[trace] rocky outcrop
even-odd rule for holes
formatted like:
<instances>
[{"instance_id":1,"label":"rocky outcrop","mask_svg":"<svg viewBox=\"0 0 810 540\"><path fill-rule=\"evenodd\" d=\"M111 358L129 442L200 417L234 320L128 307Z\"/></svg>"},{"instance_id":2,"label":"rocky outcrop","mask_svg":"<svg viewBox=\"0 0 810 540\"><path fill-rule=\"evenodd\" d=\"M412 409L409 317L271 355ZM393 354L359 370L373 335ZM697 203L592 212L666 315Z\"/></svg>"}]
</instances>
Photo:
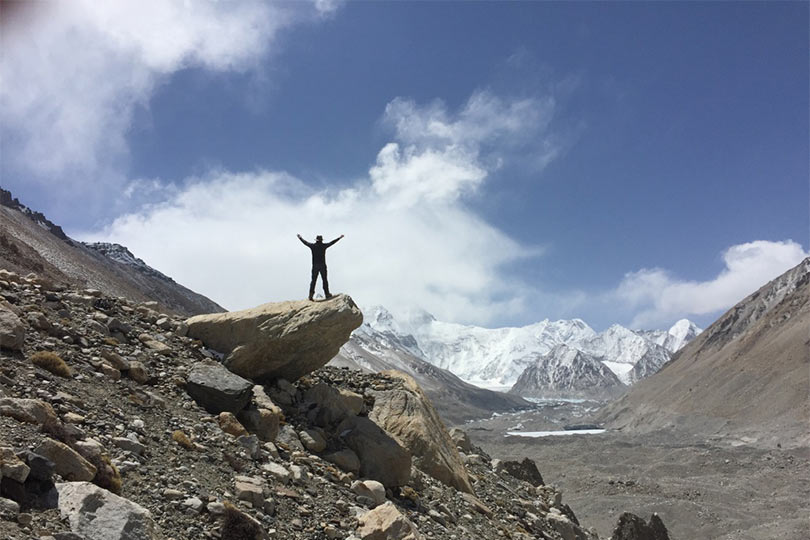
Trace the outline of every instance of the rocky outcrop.
<instances>
[{"instance_id":1,"label":"rocky outcrop","mask_svg":"<svg viewBox=\"0 0 810 540\"><path fill-rule=\"evenodd\" d=\"M388 487L394 487L401 486L407 483L410 477L411 465L411 454L375 423L367 418L363 417L348 417L338 426L337 431L347 446L355 452L360 460L360 472L361 476L376 480Z\"/></svg>"},{"instance_id":2,"label":"rocky outcrop","mask_svg":"<svg viewBox=\"0 0 810 540\"><path fill-rule=\"evenodd\" d=\"M525 458L521 461L514 461L510 460L504 461L499 461L495 467L496 471L500 472L504 472L516 478L527 482L534 486L541 486L545 484L541 474L538 469L535 462L529 458Z\"/></svg>"},{"instance_id":3,"label":"rocky outcrop","mask_svg":"<svg viewBox=\"0 0 810 540\"><path fill-rule=\"evenodd\" d=\"M210 412L217 414L224 411L235 413L244 408L251 399L253 383L231 372L221 365L215 362L201 362L193 367L189 375L186 387L187 393L199 404Z\"/></svg>"},{"instance_id":4,"label":"rocky outcrop","mask_svg":"<svg viewBox=\"0 0 810 540\"><path fill-rule=\"evenodd\" d=\"M327 363L347 340L352 331L362 323L362 313L348 295L337 295L328 300L321 302L295 301L265 304L251 309L220 314L198 315L187 320L187 335L200 340L212 349L226 354L224 365L232 372L255 381L264 381L281 378L293 381Z\"/></svg>"},{"instance_id":5,"label":"rocky outcrop","mask_svg":"<svg viewBox=\"0 0 810 540\"><path fill-rule=\"evenodd\" d=\"M651 515L649 522L645 523L643 519L636 515L628 512L621 514L610 540L669 540L668 532L660 517L656 514Z\"/></svg>"},{"instance_id":6,"label":"rocky outcrop","mask_svg":"<svg viewBox=\"0 0 810 540\"><path fill-rule=\"evenodd\" d=\"M375 402L370 418L392 436L411 453L415 464L419 469L447 485L468 493L473 493L473 489L455 444L433 406L413 378L401 372L389 371L385 375L402 381L402 385L396 389L375 392Z\"/></svg>"},{"instance_id":7,"label":"rocky outcrop","mask_svg":"<svg viewBox=\"0 0 810 540\"><path fill-rule=\"evenodd\" d=\"M163 537L154 522L149 511L137 504L88 482L67 482L56 485L59 495L59 509L63 518L69 521L71 530L94 540L157 540Z\"/></svg>"}]
</instances>

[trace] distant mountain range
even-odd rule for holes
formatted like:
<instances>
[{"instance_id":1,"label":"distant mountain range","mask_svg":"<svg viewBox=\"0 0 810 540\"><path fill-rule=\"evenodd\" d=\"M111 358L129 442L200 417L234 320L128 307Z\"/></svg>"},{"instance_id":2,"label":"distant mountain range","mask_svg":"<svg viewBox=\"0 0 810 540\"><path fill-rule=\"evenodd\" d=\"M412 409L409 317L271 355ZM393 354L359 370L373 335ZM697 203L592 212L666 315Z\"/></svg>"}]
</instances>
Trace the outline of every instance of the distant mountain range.
<instances>
[{"instance_id":1,"label":"distant mountain range","mask_svg":"<svg viewBox=\"0 0 810 540\"><path fill-rule=\"evenodd\" d=\"M124 246L109 243L87 244L73 240L65 234L61 227L53 223L42 214L25 206L8 191L0 188L0 267L24 275L32 272L51 283L96 289L109 296L122 296L138 302L156 301L164 311L180 315L187 315L225 311L222 307L211 300L177 283L173 279L154 269L136 257Z\"/></svg>"},{"instance_id":2,"label":"distant mountain range","mask_svg":"<svg viewBox=\"0 0 810 540\"><path fill-rule=\"evenodd\" d=\"M398 320L382 306L364 309L364 324L355 333L344 351L346 357L364 355L376 358L407 355L446 370L468 383L485 388L507 390L526 397L608 397L622 392L626 386L656 371L671 358L672 353L699 334L701 330L688 320L678 321L670 330L635 331L616 325L598 334L582 320L543 321L523 327L491 329L439 321L425 311L415 311Z\"/></svg>"}]
</instances>

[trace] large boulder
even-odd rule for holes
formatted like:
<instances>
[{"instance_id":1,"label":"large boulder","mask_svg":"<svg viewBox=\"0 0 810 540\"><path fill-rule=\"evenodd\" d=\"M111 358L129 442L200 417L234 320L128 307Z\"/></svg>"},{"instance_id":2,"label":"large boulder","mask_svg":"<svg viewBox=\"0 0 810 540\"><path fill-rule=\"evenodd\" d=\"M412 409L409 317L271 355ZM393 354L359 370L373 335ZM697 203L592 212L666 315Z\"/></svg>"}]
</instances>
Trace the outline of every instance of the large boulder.
<instances>
[{"instance_id":1,"label":"large boulder","mask_svg":"<svg viewBox=\"0 0 810 540\"><path fill-rule=\"evenodd\" d=\"M48 403L37 399L21 398L12 398L0 398L0 415L11 417L18 421L41 425L51 425L58 423L58 418L52 406Z\"/></svg>"},{"instance_id":2,"label":"large boulder","mask_svg":"<svg viewBox=\"0 0 810 540\"><path fill-rule=\"evenodd\" d=\"M269 303L250 309L234 312L200 315L187 319L188 336L200 340L207 346L226 355L224 365L236 374L259 382L280 378L292 381L323 366L338 353L341 346L347 342L352 331L362 324L362 313L348 295L337 295L328 300L320 302L296 301Z\"/></svg>"},{"instance_id":3,"label":"large boulder","mask_svg":"<svg viewBox=\"0 0 810 540\"><path fill-rule=\"evenodd\" d=\"M0 303L0 348L4 348L17 351L22 349L25 337L25 327L19 317L12 311Z\"/></svg>"},{"instance_id":4,"label":"large boulder","mask_svg":"<svg viewBox=\"0 0 810 540\"><path fill-rule=\"evenodd\" d=\"M186 391L196 402L210 412L216 414L223 412L237 413L247 405L252 395L253 383L231 372L220 364L212 361L195 364L190 371L186 385Z\"/></svg>"},{"instance_id":5,"label":"large boulder","mask_svg":"<svg viewBox=\"0 0 810 540\"><path fill-rule=\"evenodd\" d=\"M648 523L644 522L643 518L628 512L624 512L619 518L610 540L669 540L668 531L660 518L656 513L652 514Z\"/></svg>"},{"instance_id":6,"label":"large boulder","mask_svg":"<svg viewBox=\"0 0 810 540\"><path fill-rule=\"evenodd\" d=\"M412 377L397 371L385 371L384 374L400 380L402 384L400 388L389 390L374 392L375 403L369 417L394 438L411 453L415 466L427 474L447 485L468 493L473 493L473 489L457 447L430 401Z\"/></svg>"},{"instance_id":7,"label":"large boulder","mask_svg":"<svg viewBox=\"0 0 810 540\"><path fill-rule=\"evenodd\" d=\"M407 483L410 477L411 457L410 453L376 424L366 417L348 417L337 427L337 432L349 448L355 452L360 460L360 475L364 477L379 481L387 487L394 487L401 486Z\"/></svg>"},{"instance_id":8,"label":"large boulder","mask_svg":"<svg viewBox=\"0 0 810 540\"><path fill-rule=\"evenodd\" d=\"M59 509L63 519L67 519L72 531L94 540L159 540L162 536L149 511L136 503L112 493L89 482L68 482L56 484L59 495Z\"/></svg>"},{"instance_id":9,"label":"large boulder","mask_svg":"<svg viewBox=\"0 0 810 540\"><path fill-rule=\"evenodd\" d=\"M95 477L97 470L95 466L70 447L63 443L46 437L33 452L44 457L53 462L55 472L60 475L63 479L70 481L90 481Z\"/></svg>"}]
</instances>

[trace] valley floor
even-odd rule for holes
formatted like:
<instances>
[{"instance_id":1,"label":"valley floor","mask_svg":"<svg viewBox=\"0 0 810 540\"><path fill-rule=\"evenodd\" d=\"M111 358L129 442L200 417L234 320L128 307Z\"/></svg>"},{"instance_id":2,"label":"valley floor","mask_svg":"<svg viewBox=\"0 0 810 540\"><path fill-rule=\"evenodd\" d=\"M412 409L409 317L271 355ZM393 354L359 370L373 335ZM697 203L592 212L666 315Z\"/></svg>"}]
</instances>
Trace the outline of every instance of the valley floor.
<instances>
[{"instance_id":1,"label":"valley floor","mask_svg":"<svg viewBox=\"0 0 810 540\"><path fill-rule=\"evenodd\" d=\"M669 434L633 436L617 432L593 435L535 438L504 436L517 425L524 431L559 429L561 423L577 423L577 416L582 415L582 405L564 404L559 406L468 423L465 427L473 440L494 458L517 459L527 456L536 461L546 483L558 486L584 527L595 527L601 538L609 538L618 516L624 510L646 518L658 511L674 540L720 539L725 540L810 539L810 449L759 449L737 443L679 439Z\"/></svg>"}]
</instances>

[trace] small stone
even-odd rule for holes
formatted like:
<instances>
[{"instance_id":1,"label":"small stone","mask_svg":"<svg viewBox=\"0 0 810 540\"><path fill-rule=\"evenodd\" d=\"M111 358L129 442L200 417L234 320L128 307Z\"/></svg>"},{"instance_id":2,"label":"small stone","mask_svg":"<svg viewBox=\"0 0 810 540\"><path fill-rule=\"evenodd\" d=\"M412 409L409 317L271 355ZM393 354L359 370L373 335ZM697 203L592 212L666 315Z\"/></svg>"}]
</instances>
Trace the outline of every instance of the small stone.
<instances>
[{"instance_id":1,"label":"small stone","mask_svg":"<svg viewBox=\"0 0 810 540\"><path fill-rule=\"evenodd\" d=\"M299 438L301 443L309 450L313 452L321 452L327 447L327 443L323 436L318 431L311 429L299 431Z\"/></svg>"},{"instance_id":2,"label":"small stone","mask_svg":"<svg viewBox=\"0 0 810 540\"><path fill-rule=\"evenodd\" d=\"M271 461L261 466L262 470L266 471L268 473L278 480L284 483L289 482L292 476L291 472L283 466Z\"/></svg>"},{"instance_id":3,"label":"small stone","mask_svg":"<svg viewBox=\"0 0 810 540\"><path fill-rule=\"evenodd\" d=\"M184 497L186 495L181 491L176 489L170 488L165 488L162 493L163 497L170 500L174 500L179 499Z\"/></svg>"}]
</instances>

